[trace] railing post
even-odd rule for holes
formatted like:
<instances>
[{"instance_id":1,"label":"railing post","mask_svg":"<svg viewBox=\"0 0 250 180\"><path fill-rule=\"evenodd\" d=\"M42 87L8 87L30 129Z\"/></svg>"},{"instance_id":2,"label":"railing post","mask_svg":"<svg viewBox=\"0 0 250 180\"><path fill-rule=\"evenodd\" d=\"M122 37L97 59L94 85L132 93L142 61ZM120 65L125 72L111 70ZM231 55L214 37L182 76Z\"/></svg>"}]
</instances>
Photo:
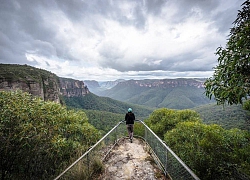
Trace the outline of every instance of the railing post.
<instances>
[{"instance_id":1,"label":"railing post","mask_svg":"<svg viewBox=\"0 0 250 180\"><path fill-rule=\"evenodd\" d=\"M117 131L118 127L116 127L115 132L115 137L116 137L115 142L116 144L118 137L117 139L118 134L117 136Z\"/></svg>"},{"instance_id":2,"label":"railing post","mask_svg":"<svg viewBox=\"0 0 250 180\"><path fill-rule=\"evenodd\" d=\"M89 154L87 154L87 164L88 174L88 178L90 174L90 167L89 162L90 164L89 158Z\"/></svg>"},{"instance_id":3,"label":"railing post","mask_svg":"<svg viewBox=\"0 0 250 180\"><path fill-rule=\"evenodd\" d=\"M168 151L165 151L165 152L166 163L164 165L165 167L164 166L165 170L164 172L166 178L167 177L167 173L168 163Z\"/></svg>"}]
</instances>

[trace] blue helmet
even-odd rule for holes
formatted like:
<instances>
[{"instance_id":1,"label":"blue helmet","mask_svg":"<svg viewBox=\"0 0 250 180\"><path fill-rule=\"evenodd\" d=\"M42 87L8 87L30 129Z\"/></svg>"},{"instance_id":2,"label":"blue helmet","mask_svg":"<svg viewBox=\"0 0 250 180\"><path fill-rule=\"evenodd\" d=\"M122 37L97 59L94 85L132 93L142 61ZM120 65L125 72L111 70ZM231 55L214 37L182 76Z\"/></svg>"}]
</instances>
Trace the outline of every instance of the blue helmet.
<instances>
[{"instance_id":1,"label":"blue helmet","mask_svg":"<svg viewBox=\"0 0 250 180\"><path fill-rule=\"evenodd\" d=\"M132 108L128 108L128 112L132 112Z\"/></svg>"}]
</instances>

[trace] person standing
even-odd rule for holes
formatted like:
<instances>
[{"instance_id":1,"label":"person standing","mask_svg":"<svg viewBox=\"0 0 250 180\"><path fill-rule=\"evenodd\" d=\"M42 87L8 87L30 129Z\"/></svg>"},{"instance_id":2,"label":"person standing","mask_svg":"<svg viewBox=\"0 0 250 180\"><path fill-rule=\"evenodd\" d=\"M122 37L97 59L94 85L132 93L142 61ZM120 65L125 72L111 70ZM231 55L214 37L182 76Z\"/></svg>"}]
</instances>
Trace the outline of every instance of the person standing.
<instances>
[{"instance_id":1,"label":"person standing","mask_svg":"<svg viewBox=\"0 0 250 180\"><path fill-rule=\"evenodd\" d=\"M126 123L129 137L131 144L133 140L133 129L135 117L134 113L132 112L132 108L128 108L128 112L126 113L125 118Z\"/></svg>"}]
</instances>

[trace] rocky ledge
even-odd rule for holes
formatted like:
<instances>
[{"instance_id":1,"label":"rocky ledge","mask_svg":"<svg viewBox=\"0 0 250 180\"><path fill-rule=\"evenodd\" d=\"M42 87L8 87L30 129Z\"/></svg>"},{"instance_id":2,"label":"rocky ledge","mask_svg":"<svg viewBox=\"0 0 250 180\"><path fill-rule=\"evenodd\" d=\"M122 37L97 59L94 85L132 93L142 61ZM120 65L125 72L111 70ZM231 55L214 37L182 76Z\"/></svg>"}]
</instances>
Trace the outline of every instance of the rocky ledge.
<instances>
[{"instance_id":1,"label":"rocky ledge","mask_svg":"<svg viewBox=\"0 0 250 180\"><path fill-rule=\"evenodd\" d=\"M134 138L133 144L126 138L122 139L124 140L119 141L118 146L114 149L111 152L108 159L104 162L105 166L105 169L98 179L101 180L125 180L129 179L138 180L167 180L161 171L154 162L152 157L146 152L146 144L142 140Z\"/></svg>"}]
</instances>

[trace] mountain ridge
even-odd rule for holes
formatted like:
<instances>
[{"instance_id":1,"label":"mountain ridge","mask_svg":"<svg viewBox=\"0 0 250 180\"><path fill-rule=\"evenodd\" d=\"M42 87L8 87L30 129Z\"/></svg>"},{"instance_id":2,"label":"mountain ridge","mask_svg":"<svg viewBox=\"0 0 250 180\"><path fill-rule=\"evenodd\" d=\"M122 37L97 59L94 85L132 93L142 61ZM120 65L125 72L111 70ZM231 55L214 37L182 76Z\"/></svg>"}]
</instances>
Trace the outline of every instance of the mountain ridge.
<instances>
[{"instance_id":1,"label":"mountain ridge","mask_svg":"<svg viewBox=\"0 0 250 180\"><path fill-rule=\"evenodd\" d=\"M192 108L204 104L210 103L215 101L209 99L205 95L204 83L206 79L190 78L180 78L176 79L156 79L134 80L129 80L120 82L112 88L98 93L99 96L103 96L108 97L121 101L147 106L155 108L159 108L163 107L175 109L185 109Z\"/></svg>"},{"instance_id":2,"label":"mountain ridge","mask_svg":"<svg viewBox=\"0 0 250 180\"><path fill-rule=\"evenodd\" d=\"M93 80L84 82L84 81L68 78L59 77L52 73L51 72L26 65L16 65L0 64L1 73L0 74L0 90L11 90L20 89L26 92L39 96L43 99L63 103L63 97L81 97L91 92L99 96L108 97L120 101L132 104L142 105L153 108L159 108L164 107L174 109L186 109L212 102L204 94L204 83L205 79L177 78L179 79L155 79L133 80L129 80L119 79L115 81L110 81L99 83Z\"/></svg>"}]
</instances>

